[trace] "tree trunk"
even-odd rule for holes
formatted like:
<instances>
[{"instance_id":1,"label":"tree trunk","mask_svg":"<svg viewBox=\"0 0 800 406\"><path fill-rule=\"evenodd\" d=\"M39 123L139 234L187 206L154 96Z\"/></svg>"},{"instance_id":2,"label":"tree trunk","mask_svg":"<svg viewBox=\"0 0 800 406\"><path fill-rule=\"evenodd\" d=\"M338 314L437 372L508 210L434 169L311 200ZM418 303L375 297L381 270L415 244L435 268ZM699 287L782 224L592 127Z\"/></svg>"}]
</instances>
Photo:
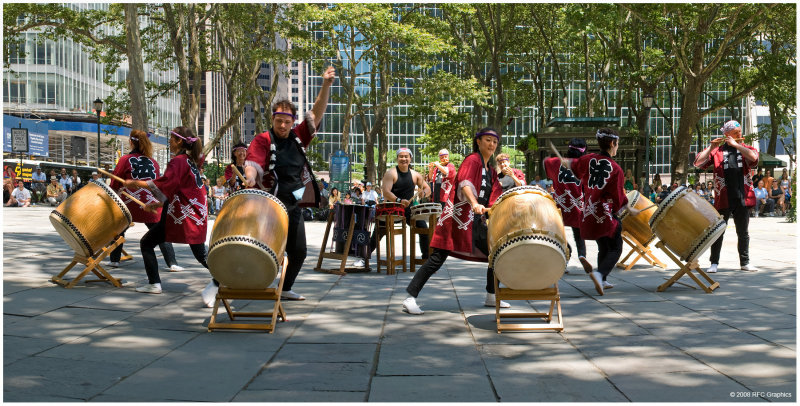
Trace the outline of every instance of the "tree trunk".
<instances>
[{"instance_id":1,"label":"tree trunk","mask_svg":"<svg viewBox=\"0 0 800 406\"><path fill-rule=\"evenodd\" d=\"M698 79L691 76L687 76L685 85L682 91L681 116L679 123L678 132L675 138L672 150L672 182L681 184L685 183L688 172L688 156L690 149L692 139L693 131L700 118L698 104L699 96L702 90L702 82Z\"/></svg>"},{"instance_id":2,"label":"tree trunk","mask_svg":"<svg viewBox=\"0 0 800 406\"><path fill-rule=\"evenodd\" d=\"M585 82L586 102L587 108L586 117L594 117L593 105L594 101L594 95L591 88L591 76L589 58L588 39L588 35L584 31L583 36L584 60Z\"/></svg>"},{"instance_id":3,"label":"tree trunk","mask_svg":"<svg viewBox=\"0 0 800 406\"><path fill-rule=\"evenodd\" d=\"M146 103L144 72L141 41L138 17L138 4L132 3L124 3L124 7L126 34L127 54L129 65L129 73L127 83L128 90L131 102L130 110L132 119L132 128L148 132L148 111Z\"/></svg>"},{"instance_id":4,"label":"tree trunk","mask_svg":"<svg viewBox=\"0 0 800 406\"><path fill-rule=\"evenodd\" d=\"M767 101L769 106L770 122L770 136L767 149L767 153L775 157L779 130L781 123L780 115L778 109L779 109L777 101L768 99Z\"/></svg>"}]
</instances>

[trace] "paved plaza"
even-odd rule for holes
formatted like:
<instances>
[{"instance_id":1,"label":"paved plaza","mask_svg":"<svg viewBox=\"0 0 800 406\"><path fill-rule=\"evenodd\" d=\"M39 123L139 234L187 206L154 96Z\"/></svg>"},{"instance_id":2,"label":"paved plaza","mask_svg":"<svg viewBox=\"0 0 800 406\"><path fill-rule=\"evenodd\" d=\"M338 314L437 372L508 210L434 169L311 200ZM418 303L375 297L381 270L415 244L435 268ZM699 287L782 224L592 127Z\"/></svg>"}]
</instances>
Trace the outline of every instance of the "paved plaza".
<instances>
[{"instance_id":1,"label":"paved plaza","mask_svg":"<svg viewBox=\"0 0 800 406\"><path fill-rule=\"evenodd\" d=\"M412 273L355 273L342 276L314 271L326 224L306 223L309 253L294 289L309 299L302 302L284 302L289 321L279 323L273 334L248 331L206 331L211 311L201 305L200 294L210 274L195 261L187 245L174 245L183 273L161 272L165 293L158 295L135 293L133 288L147 282L137 242L147 229L139 223L127 232L127 250L136 258L109 272L124 281L122 289L103 283L81 283L69 290L48 281L68 264L74 254L48 221L49 207L39 206L29 209L3 208L3 401L83 401L106 402L132 401L361 402L562 402L660 402L796 401L796 299L797 227L781 218L751 218L751 262L762 270L756 273L739 272L733 221L726 231L719 273L711 275L721 286L711 294L704 293L687 276L662 293L654 290L678 270L661 251L655 254L669 267L665 270L640 263L629 271L614 270L608 280L616 285L600 297L575 258L570 260L568 272L560 281L565 332L495 333L494 310L483 306L485 265L450 259L425 287L417 300L426 314L414 317L400 311ZM236 310L267 310L264 301L234 300ZM542 302L511 301L514 310L545 310ZM595 263L597 245L588 240L589 259ZM709 266L706 252L699 264Z\"/></svg>"}]
</instances>

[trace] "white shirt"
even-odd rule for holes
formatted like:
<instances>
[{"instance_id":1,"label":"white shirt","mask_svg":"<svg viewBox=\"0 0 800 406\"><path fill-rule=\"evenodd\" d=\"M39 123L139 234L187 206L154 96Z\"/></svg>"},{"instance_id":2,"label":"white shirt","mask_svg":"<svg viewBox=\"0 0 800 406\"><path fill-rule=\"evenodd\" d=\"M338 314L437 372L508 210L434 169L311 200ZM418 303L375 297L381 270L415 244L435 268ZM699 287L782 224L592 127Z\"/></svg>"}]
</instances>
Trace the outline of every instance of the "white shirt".
<instances>
[{"instance_id":1,"label":"white shirt","mask_svg":"<svg viewBox=\"0 0 800 406\"><path fill-rule=\"evenodd\" d=\"M25 188L24 187L21 191L19 188L15 188L12 194L15 200L20 201L30 200L31 199L31 195L29 191Z\"/></svg>"},{"instance_id":2,"label":"white shirt","mask_svg":"<svg viewBox=\"0 0 800 406\"><path fill-rule=\"evenodd\" d=\"M378 200L378 195L376 191L374 190L369 190L371 191L366 191L364 192L362 197L364 202L369 201L373 201L377 202Z\"/></svg>"}]
</instances>

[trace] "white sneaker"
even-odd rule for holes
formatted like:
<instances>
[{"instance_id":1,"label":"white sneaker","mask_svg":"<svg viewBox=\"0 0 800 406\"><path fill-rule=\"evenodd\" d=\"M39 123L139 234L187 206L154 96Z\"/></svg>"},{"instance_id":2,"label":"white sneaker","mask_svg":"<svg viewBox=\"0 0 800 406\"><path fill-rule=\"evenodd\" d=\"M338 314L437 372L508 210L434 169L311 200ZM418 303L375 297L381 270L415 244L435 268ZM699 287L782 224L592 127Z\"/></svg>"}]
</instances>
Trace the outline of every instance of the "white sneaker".
<instances>
[{"instance_id":1,"label":"white sneaker","mask_svg":"<svg viewBox=\"0 0 800 406\"><path fill-rule=\"evenodd\" d=\"M284 291L280 294L282 299L300 301L305 300L307 299L303 296L292 291L293 290L287 290L289 291Z\"/></svg>"},{"instance_id":2,"label":"white sneaker","mask_svg":"<svg viewBox=\"0 0 800 406\"><path fill-rule=\"evenodd\" d=\"M420 315L424 313L421 308L417 304L415 298L411 295L402 302L403 307L403 311L407 312L407 313L416 315Z\"/></svg>"},{"instance_id":3,"label":"white sneaker","mask_svg":"<svg viewBox=\"0 0 800 406\"><path fill-rule=\"evenodd\" d=\"M593 282L597 292L600 296L604 295L604 292L602 282L602 274L597 271L592 271L589 275Z\"/></svg>"},{"instance_id":4,"label":"white sneaker","mask_svg":"<svg viewBox=\"0 0 800 406\"><path fill-rule=\"evenodd\" d=\"M161 283L156 283L154 284L149 284L137 287L135 290L136 292L145 293L158 294L162 293Z\"/></svg>"},{"instance_id":5,"label":"white sneaker","mask_svg":"<svg viewBox=\"0 0 800 406\"><path fill-rule=\"evenodd\" d=\"M110 262L109 265L110 267L114 267L115 268L119 267L120 263L118 262Z\"/></svg>"},{"instance_id":6,"label":"white sneaker","mask_svg":"<svg viewBox=\"0 0 800 406\"><path fill-rule=\"evenodd\" d=\"M495 305L496 299L495 294L487 293L486 296L484 304L487 307L495 307ZM500 308L509 308L511 307L509 303L502 301L500 301Z\"/></svg>"},{"instance_id":7,"label":"white sneaker","mask_svg":"<svg viewBox=\"0 0 800 406\"><path fill-rule=\"evenodd\" d=\"M354 262L353 265L355 267L363 267L365 266L365 262L363 258L360 258Z\"/></svg>"},{"instance_id":8,"label":"white sneaker","mask_svg":"<svg viewBox=\"0 0 800 406\"><path fill-rule=\"evenodd\" d=\"M184 271L184 268L178 265L173 265L167 268L166 269L171 272L177 272Z\"/></svg>"},{"instance_id":9,"label":"white sneaker","mask_svg":"<svg viewBox=\"0 0 800 406\"><path fill-rule=\"evenodd\" d=\"M741 266L741 270L751 272L756 272L760 271L759 269L755 267L750 264L746 264Z\"/></svg>"},{"instance_id":10,"label":"white sneaker","mask_svg":"<svg viewBox=\"0 0 800 406\"><path fill-rule=\"evenodd\" d=\"M709 268L708 268L706 272L709 273L717 273L718 264L711 264Z\"/></svg>"},{"instance_id":11,"label":"white sneaker","mask_svg":"<svg viewBox=\"0 0 800 406\"><path fill-rule=\"evenodd\" d=\"M604 289L609 289L614 287L615 285L608 282L608 281L604 281L603 280L602 285Z\"/></svg>"},{"instance_id":12,"label":"white sneaker","mask_svg":"<svg viewBox=\"0 0 800 406\"><path fill-rule=\"evenodd\" d=\"M209 308L213 307L219 287L214 284L213 279L206 286L201 293L201 297L203 302L205 306Z\"/></svg>"}]
</instances>

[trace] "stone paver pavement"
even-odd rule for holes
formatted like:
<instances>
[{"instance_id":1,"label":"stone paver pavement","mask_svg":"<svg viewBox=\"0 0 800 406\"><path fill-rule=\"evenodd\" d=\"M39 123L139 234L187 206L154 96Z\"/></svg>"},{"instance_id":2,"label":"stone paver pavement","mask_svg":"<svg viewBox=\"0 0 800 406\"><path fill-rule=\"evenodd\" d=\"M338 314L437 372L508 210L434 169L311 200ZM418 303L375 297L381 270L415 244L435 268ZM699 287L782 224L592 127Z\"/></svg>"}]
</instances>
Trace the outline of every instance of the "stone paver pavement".
<instances>
[{"instance_id":1,"label":"stone paver pavement","mask_svg":"<svg viewBox=\"0 0 800 406\"><path fill-rule=\"evenodd\" d=\"M160 295L137 294L132 288L147 282L137 244L146 229L140 224L127 231L127 249L135 258L110 272L124 281L121 289L102 283L80 283L73 289L65 289L47 281L69 263L72 253L47 220L51 208L38 206L30 209L3 208L3 380L5 401L123 401L362 402L366 401L521 402L796 401L796 297L797 227L781 218L751 218L751 262L763 270L757 273L739 272L733 222L725 234L720 272L711 276L722 286L708 295L686 277L662 293L654 290L678 270L661 251L655 254L669 266L664 270L639 263L630 271L615 270L608 280L617 285L600 298L574 257L560 283L565 332L495 333L493 309L483 307L485 265L450 259L425 287L418 300L426 314L414 317L400 311L411 274L357 273L341 276L314 271L325 227L323 222L307 222L308 256L294 289L309 299L302 302L284 302L289 321L279 323L274 333L205 330L212 310L202 307L199 294L209 279L208 272L196 263L187 245L174 246L184 272L161 272L165 292ZM266 310L265 302L236 300L233 305L240 310ZM512 301L515 310L543 309L543 302ZM590 259L596 258L596 245L587 243ZM708 266L708 252L699 263Z\"/></svg>"}]
</instances>

